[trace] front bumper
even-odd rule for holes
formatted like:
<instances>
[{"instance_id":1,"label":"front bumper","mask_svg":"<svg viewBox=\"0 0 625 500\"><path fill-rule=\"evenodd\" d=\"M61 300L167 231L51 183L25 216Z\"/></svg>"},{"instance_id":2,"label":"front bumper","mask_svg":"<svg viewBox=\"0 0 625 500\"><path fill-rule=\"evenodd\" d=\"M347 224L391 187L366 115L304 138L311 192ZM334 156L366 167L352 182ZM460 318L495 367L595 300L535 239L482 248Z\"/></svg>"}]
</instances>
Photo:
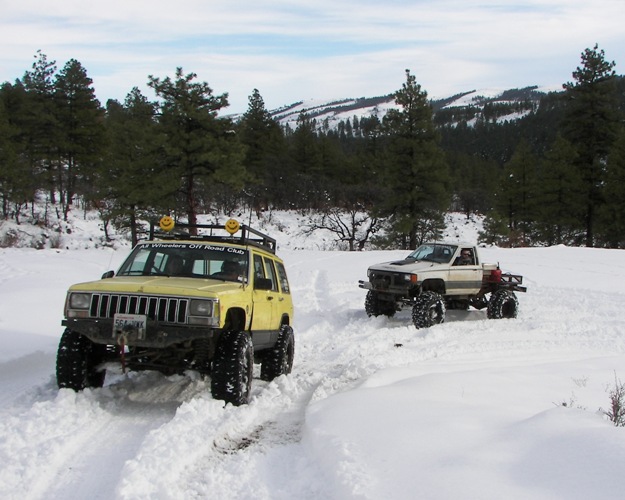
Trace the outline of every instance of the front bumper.
<instances>
[{"instance_id":1,"label":"front bumper","mask_svg":"<svg viewBox=\"0 0 625 500\"><path fill-rule=\"evenodd\" d=\"M62 321L62 325L85 336L95 343L110 345L121 345L143 347L154 347L161 348L186 341L198 339L212 339L218 330L204 326L179 326L152 320L148 320L145 331L133 330L125 331L121 334L114 332L113 319L66 319Z\"/></svg>"},{"instance_id":2,"label":"front bumper","mask_svg":"<svg viewBox=\"0 0 625 500\"><path fill-rule=\"evenodd\" d=\"M389 280L378 280L374 282L359 280L359 287L363 289L379 292L396 296L402 297L411 295L410 292L414 287L408 284L398 284L394 283Z\"/></svg>"}]
</instances>

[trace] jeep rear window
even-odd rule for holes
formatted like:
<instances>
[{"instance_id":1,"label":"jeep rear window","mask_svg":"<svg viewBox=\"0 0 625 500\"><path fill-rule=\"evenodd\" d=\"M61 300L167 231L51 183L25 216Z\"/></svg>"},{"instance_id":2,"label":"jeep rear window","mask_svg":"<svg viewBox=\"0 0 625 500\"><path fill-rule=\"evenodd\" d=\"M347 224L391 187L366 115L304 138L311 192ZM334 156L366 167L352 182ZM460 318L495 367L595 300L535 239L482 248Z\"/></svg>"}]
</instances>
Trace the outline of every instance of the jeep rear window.
<instances>
[{"instance_id":1,"label":"jeep rear window","mask_svg":"<svg viewBox=\"0 0 625 500\"><path fill-rule=\"evenodd\" d=\"M288 281L285 268L283 264L279 262L276 261L276 265L281 286L282 292L286 293L290 293L290 290Z\"/></svg>"},{"instance_id":2,"label":"jeep rear window","mask_svg":"<svg viewBox=\"0 0 625 500\"><path fill-rule=\"evenodd\" d=\"M241 248L211 244L177 243L142 243L137 246L119 269L117 276L167 276L220 279L226 281L247 281L248 271L248 251Z\"/></svg>"}]
</instances>

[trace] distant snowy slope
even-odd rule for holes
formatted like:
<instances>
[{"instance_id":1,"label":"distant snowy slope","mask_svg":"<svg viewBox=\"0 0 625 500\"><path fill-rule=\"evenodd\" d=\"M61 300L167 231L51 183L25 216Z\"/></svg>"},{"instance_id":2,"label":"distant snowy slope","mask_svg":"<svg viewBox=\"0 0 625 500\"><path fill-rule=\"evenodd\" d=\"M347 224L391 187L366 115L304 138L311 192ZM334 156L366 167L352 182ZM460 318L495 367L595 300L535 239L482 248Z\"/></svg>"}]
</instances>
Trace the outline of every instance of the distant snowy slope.
<instances>
[{"instance_id":1,"label":"distant snowy slope","mask_svg":"<svg viewBox=\"0 0 625 500\"><path fill-rule=\"evenodd\" d=\"M341 121L351 120L355 117L362 118L376 116L381 119L391 109L397 109L392 93L386 96L336 99L330 100L308 99L270 111L271 116L284 126L288 126L294 130L297 126L297 121L301 114L305 114L310 119L316 120L318 127L327 126L332 130ZM493 88L472 90L449 97L430 97L434 111L443 109L469 107L481 110L485 104L497 102L502 103L522 102L527 103L538 102L543 95L549 92L561 90L555 87L547 87L532 86L520 89L503 89ZM524 115L520 113L516 118ZM509 119L515 119L512 115Z\"/></svg>"}]
</instances>

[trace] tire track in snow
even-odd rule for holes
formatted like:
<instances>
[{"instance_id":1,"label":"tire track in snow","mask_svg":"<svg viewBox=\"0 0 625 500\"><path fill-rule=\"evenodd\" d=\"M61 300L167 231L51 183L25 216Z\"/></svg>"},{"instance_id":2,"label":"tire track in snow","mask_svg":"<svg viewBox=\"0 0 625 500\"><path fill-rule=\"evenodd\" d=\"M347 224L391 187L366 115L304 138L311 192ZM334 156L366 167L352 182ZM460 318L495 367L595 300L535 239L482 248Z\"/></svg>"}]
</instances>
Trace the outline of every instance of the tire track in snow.
<instances>
[{"instance_id":1,"label":"tire track in snow","mask_svg":"<svg viewBox=\"0 0 625 500\"><path fill-rule=\"evenodd\" d=\"M51 382L39 400L19 413L1 415L0 428L0 462L5 464L0 473L0 498L22 500L80 498L114 498L118 480L124 463L136 456L146 436L152 431L172 419L181 400L195 397L197 383L187 377L167 378L151 373L130 377L102 388L78 393L65 389L59 391ZM200 384L199 391L206 388Z\"/></svg>"},{"instance_id":2,"label":"tire track in snow","mask_svg":"<svg viewBox=\"0 0 625 500\"><path fill-rule=\"evenodd\" d=\"M314 319L304 324L296 322L296 352L293 373L268 383L254 379L251 403L240 407L226 406L205 394L183 405L172 420L155 431L148 437L137 457L126 464L120 489L121 498L146 498L157 493L174 498L179 496L231 498L318 498L324 496L323 487L318 481L307 482L293 474L293 466L309 472L301 477L315 477L309 473L317 467L313 458L307 456L301 442L305 427L305 415L311 401L325 397L358 382L362 377L375 371L379 366L361 367L359 361L350 359L351 353L345 353L339 336L340 330L354 322L350 312L336 314L337 307L342 309L330 292L330 284L326 271L313 271L308 281L310 285L296 290L307 316ZM282 497L264 484L262 472L274 468L291 470L278 490L285 493ZM362 320L350 328L354 335L362 334ZM164 476L160 462L172 459L172 463ZM204 445L197 447L199 435ZM334 359L333 350L340 359Z\"/></svg>"}]
</instances>

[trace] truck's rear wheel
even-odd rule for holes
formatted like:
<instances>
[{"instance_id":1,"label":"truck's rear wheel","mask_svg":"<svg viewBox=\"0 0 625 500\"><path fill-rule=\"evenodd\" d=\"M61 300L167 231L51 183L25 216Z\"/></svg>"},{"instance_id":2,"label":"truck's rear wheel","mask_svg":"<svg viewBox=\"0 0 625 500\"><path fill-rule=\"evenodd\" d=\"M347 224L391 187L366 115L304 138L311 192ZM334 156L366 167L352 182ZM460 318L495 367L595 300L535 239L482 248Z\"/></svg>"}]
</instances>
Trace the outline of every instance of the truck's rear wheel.
<instances>
[{"instance_id":1,"label":"truck's rear wheel","mask_svg":"<svg viewBox=\"0 0 625 500\"><path fill-rule=\"evenodd\" d=\"M270 381L283 374L289 374L292 368L294 356L294 337L292 327L288 325L283 325L280 330L278 338L274 348L267 350L263 357L261 367L261 380Z\"/></svg>"},{"instance_id":2,"label":"truck's rear wheel","mask_svg":"<svg viewBox=\"0 0 625 500\"><path fill-rule=\"evenodd\" d=\"M518 300L513 291L502 289L491 294L488 304L487 311L487 317L491 319L516 318L518 313Z\"/></svg>"},{"instance_id":3,"label":"truck's rear wheel","mask_svg":"<svg viewBox=\"0 0 625 500\"><path fill-rule=\"evenodd\" d=\"M376 316L383 315L388 317L392 317L395 314L396 310L394 301L381 300L378 293L370 290L367 293L365 300L365 310L368 316Z\"/></svg>"},{"instance_id":4,"label":"truck's rear wheel","mask_svg":"<svg viewBox=\"0 0 625 500\"><path fill-rule=\"evenodd\" d=\"M237 406L248 403L253 375L253 345L249 332L238 330L231 330L222 332L216 348L211 375L211 392L213 397Z\"/></svg>"},{"instance_id":5,"label":"truck's rear wheel","mask_svg":"<svg viewBox=\"0 0 625 500\"><path fill-rule=\"evenodd\" d=\"M412 311L412 319L416 328L425 328L433 326L433 325L443 323L445 319L446 309L443 297L438 293L431 291L423 291L417 298Z\"/></svg>"},{"instance_id":6,"label":"truck's rear wheel","mask_svg":"<svg viewBox=\"0 0 625 500\"><path fill-rule=\"evenodd\" d=\"M98 370L98 365L102 363L106 350L106 346L93 343L86 337L67 328L60 339L57 353L56 372L57 383L59 388L67 388L80 391L88 387L102 387L105 379L105 370Z\"/></svg>"}]
</instances>

